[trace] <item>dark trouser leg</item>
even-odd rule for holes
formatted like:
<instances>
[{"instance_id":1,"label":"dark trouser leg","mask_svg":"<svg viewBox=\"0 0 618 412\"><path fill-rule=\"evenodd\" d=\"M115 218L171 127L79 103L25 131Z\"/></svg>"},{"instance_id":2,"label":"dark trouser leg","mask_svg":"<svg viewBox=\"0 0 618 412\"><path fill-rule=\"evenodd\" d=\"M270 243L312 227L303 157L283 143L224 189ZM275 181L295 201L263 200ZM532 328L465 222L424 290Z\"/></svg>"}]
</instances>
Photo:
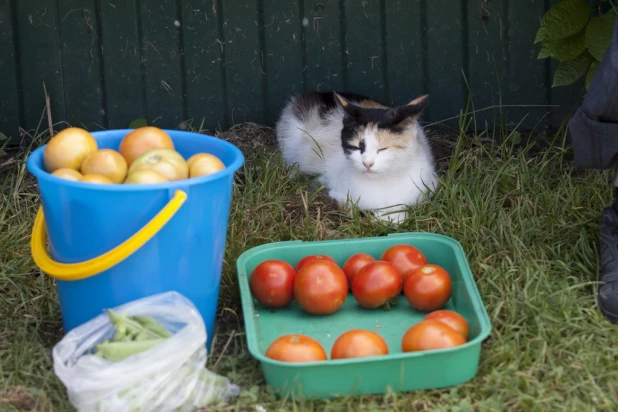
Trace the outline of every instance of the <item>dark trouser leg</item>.
<instances>
[{"instance_id":1,"label":"dark trouser leg","mask_svg":"<svg viewBox=\"0 0 618 412\"><path fill-rule=\"evenodd\" d=\"M601 311L609 321L618 325L618 188L614 188L615 194L615 203L604 210L601 217L600 228L600 267L601 283L598 290L598 296L597 298ZM614 181L614 185L618 176L618 170L616 170Z\"/></svg>"},{"instance_id":2,"label":"dark trouser leg","mask_svg":"<svg viewBox=\"0 0 618 412\"><path fill-rule=\"evenodd\" d=\"M615 165L618 152L618 19L614 27L613 39L597 71L584 100L569 124L569 130L573 144L575 164L580 167L599 169L604 169ZM602 312L612 323L618 323L618 190L614 188L616 199L614 204L603 211L600 224L600 243L601 283L598 290L598 301ZM615 178L614 187L618 185Z\"/></svg>"}]
</instances>

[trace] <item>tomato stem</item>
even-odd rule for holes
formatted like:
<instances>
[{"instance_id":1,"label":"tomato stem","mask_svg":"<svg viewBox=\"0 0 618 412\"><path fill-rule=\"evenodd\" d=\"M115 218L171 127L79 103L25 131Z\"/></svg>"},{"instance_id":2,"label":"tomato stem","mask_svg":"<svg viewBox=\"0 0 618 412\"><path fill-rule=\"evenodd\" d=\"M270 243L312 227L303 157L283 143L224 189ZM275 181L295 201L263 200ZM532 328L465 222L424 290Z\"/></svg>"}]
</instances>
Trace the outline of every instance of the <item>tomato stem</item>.
<instances>
[{"instance_id":1,"label":"tomato stem","mask_svg":"<svg viewBox=\"0 0 618 412\"><path fill-rule=\"evenodd\" d=\"M396 306L398 301L398 296L396 296L386 301L383 305L384 311L388 311L390 310L392 306Z\"/></svg>"}]
</instances>

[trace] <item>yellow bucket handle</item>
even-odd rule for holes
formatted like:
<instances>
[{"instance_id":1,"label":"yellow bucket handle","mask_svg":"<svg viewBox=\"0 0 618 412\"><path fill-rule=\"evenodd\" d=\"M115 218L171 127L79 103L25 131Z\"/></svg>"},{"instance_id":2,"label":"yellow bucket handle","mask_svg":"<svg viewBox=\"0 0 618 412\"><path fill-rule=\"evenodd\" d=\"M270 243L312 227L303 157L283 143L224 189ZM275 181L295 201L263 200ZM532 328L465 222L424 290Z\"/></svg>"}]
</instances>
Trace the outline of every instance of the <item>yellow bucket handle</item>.
<instances>
[{"instance_id":1,"label":"yellow bucket handle","mask_svg":"<svg viewBox=\"0 0 618 412\"><path fill-rule=\"evenodd\" d=\"M46 248L47 232L46 232L44 215L42 207L39 207L32 231L31 242L31 254L36 265L46 274L59 280L67 281L84 279L105 271L127 258L147 242L171 219L186 200L188 194L178 189L167 205L149 222L131 237L113 249L99 256L83 262L68 264L56 262L49 255Z\"/></svg>"}]
</instances>

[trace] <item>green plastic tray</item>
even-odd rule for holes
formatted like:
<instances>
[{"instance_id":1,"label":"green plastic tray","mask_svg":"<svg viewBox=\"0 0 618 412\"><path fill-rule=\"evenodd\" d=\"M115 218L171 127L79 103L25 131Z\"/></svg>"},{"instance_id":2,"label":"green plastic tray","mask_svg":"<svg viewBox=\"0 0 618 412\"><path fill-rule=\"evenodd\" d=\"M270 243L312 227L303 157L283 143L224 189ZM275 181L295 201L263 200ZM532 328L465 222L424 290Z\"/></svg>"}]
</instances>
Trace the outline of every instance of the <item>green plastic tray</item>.
<instances>
[{"instance_id":1,"label":"green plastic tray","mask_svg":"<svg viewBox=\"0 0 618 412\"><path fill-rule=\"evenodd\" d=\"M247 250L236 261L248 347L251 355L260 361L266 382L274 388L279 396L291 395L308 399L330 398L342 396L386 393L389 389L398 392L449 387L468 381L477 374L482 342L490 334L491 324L475 283L464 251L460 243L449 237L427 233L399 233L381 237L309 242L295 241L266 244ZM427 314L413 309L402 294L399 303L388 311L364 309L358 305L351 292L339 311L330 316L313 316L302 311L294 301L287 308L272 310L262 306L252 297L249 286L249 277L256 266L266 259L280 259L294 265L304 256L316 254L328 254L341 265L354 253L365 252L379 259L384 250L393 245L402 243L415 246L425 254L429 262L443 266L453 278L453 294L445 308L456 311L466 318L470 327L470 338L466 344L453 348L424 352L402 353L400 343L404 332ZM285 363L265 358L265 352L271 342L280 336L289 333L306 334L318 340L325 348L329 361L305 363ZM376 331L387 341L390 354L380 357L334 360L330 360L330 348L340 334L352 328L363 328Z\"/></svg>"}]
</instances>

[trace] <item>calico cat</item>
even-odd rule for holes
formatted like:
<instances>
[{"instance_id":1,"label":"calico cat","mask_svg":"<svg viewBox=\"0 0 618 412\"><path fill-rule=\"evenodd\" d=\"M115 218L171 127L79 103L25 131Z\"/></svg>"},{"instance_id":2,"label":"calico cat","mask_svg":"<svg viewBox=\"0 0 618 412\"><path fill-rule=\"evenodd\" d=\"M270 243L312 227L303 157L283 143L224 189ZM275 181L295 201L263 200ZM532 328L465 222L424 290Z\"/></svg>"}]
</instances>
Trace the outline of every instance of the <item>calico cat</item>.
<instances>
[{"instance_id":1,"label":"calico cat","mask_svg":"<svg viewBox=\"0 0 618 412\"><path fill-rule=\"evenodd\" d=\"M277 144L287 165L297 164L300 172L310 175L317 175L322 185L326 187L330 196L343 206L350 201L357 204L360 210L370 211L382 219L399 223L405 219L407 207L416 205L426 199L428 193L436 188L437 178L433 154L420 124L419 117L428 102L428 96L422 96L402 106L390 107L367 97L350 93L324 92L312 92L307 94L293 96L284 108L276 125Z\"/></svg>"}]
</instances>

